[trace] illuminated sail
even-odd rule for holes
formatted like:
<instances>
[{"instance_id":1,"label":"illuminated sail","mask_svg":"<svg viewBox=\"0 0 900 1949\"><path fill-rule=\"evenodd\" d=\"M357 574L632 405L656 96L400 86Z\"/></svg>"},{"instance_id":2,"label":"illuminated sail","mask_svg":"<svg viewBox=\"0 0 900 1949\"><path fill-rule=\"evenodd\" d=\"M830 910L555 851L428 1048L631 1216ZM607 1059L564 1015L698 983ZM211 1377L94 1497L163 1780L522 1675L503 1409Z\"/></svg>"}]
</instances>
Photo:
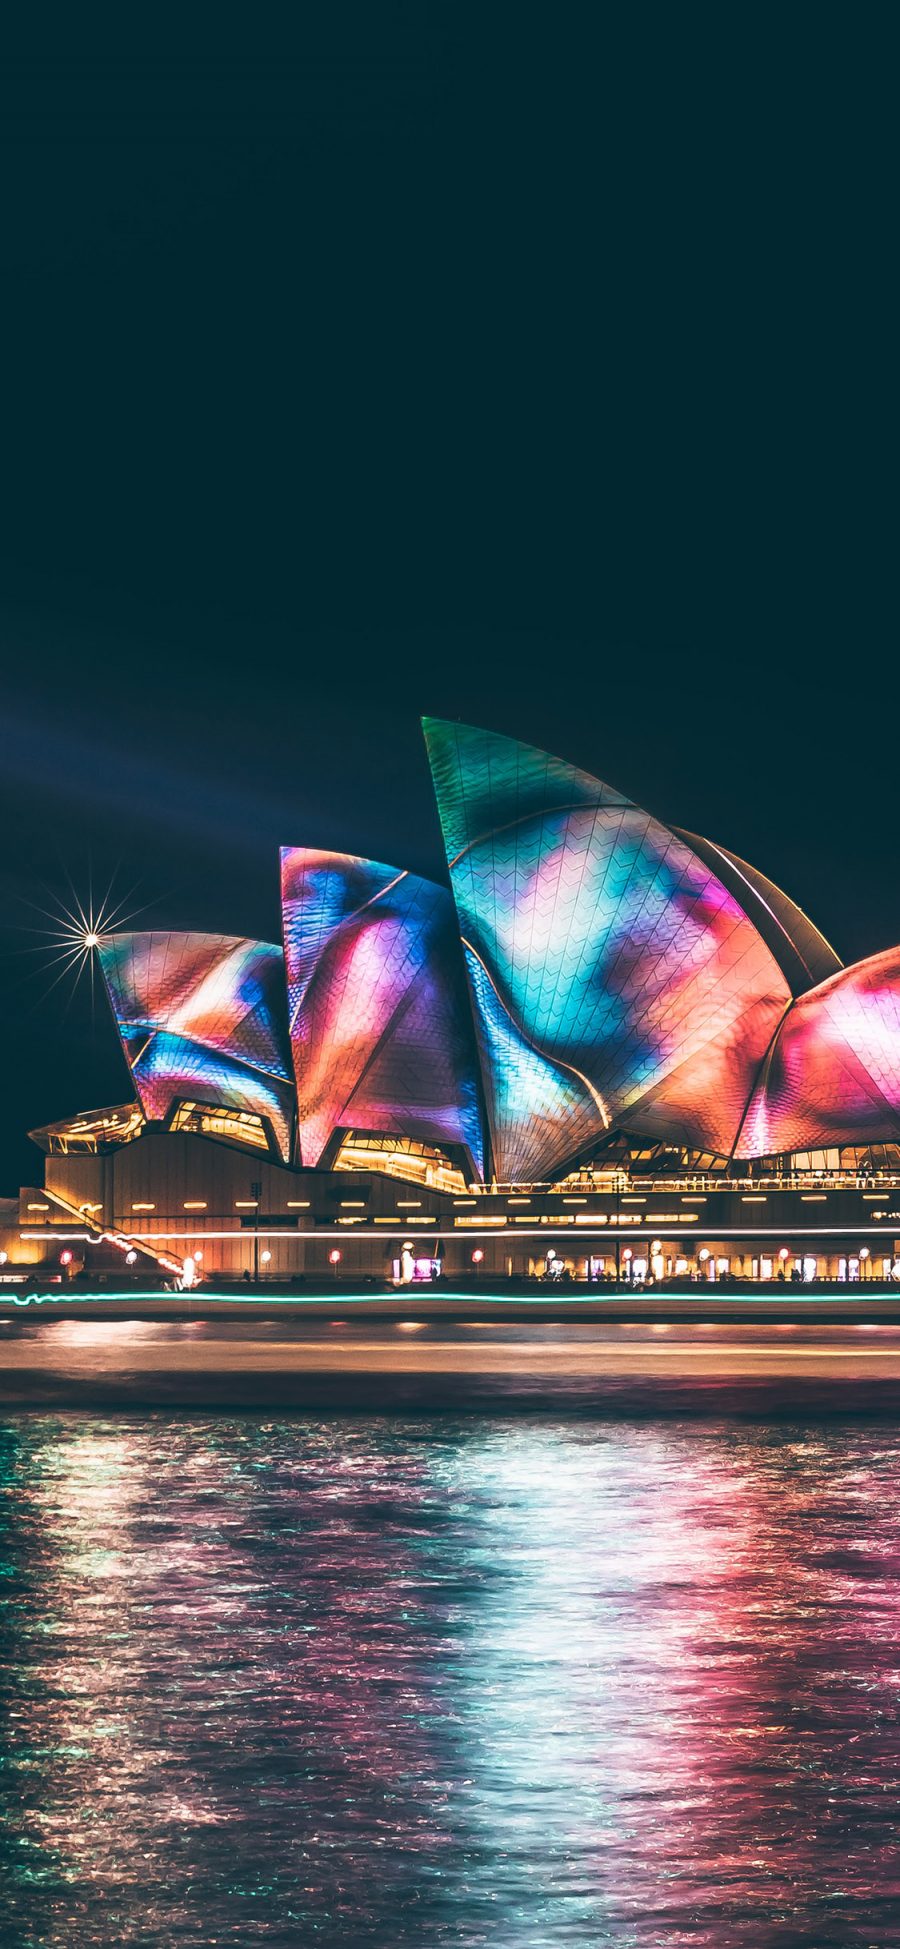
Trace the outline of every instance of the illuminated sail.
<instances>
[{"instance_id":1,"label":"illuminated sail","mask_svg":"<svg viewBox=\"0 0 900 1949\"><path fill-rule=\"evenodd\" d=\"M122 933L105 937L99 947L100 963L118 1028L141 1105L147 1118L162 1121L180 1098L258 1114L269 1119L281 1156L289 1156L293 1094L286 1031L282 951L275 945L213 934Z\"/></svg>"},{"instance_id":2,"label":"illuminated sail","mask_svg":"<svg viewBox=\"0 0 900 1949\"><path fill-rule=\"evenodd\" d=\"M847 967L793 1003L772 1046L741 1132L736 1154L746 1157L900 1139L900 948L894 948Z\"/></svg>"},{"instance_id":3,"label":"illuminated sail","mask_svg":"<svg viewBox=\"0 0 900 1949\"><path fill-rule=\"evenodd\" d=\"M463 1147L479 1175L484 1163L477 1062L452 902L446 890L409 873L356 857L295 847L281 851L282 901L290 1034L296 1078L300 1151L304 1163L318 1164L338 1130L396 1134L441 1146Z\"/></svg>"},{"instance_id":4,"label":"illuminated sail","mask_svg":"<svg viewBox=\"0 0 900 1949\"><path fill-rule=\"evenodd\" d=\"M613 1128L720 1152L730 1150L761 1060L792 994L788 980L738 897L686 841L590 774L524 744L453 723L425 720L426 735L474 1008L496 1173L507 1181L547 1178Z\"/></svg>"}]
</instances>

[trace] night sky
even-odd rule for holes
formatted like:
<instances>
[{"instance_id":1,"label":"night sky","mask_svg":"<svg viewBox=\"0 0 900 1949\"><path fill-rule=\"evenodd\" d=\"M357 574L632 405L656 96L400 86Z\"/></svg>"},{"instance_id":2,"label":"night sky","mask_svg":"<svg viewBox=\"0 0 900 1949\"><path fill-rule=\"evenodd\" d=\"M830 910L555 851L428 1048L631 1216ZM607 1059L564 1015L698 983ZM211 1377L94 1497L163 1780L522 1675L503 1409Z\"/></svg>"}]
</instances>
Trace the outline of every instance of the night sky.
<instances>
[{"instance_id":1,"label":"night sky","mask_svg":"<svg viewBox=\"0 0 900 1949\"><path fill-rule=\"evenodd\" d=\"M423 710L505 730L577 761L664 817L731 845L788 888L849 960L897 941L896 264L896 155L879 10L635 11L622 28L597 11L475 9L430 3L311 9L294 43L185 41L177 53L119 44L12 64L3 81L4 357L0 533L4 1081L0 1191L39 1169L27 1127L130 1094L107 1008L32 952L43 908L112 883L139 923L278 937L277 845L317 843L443 875L418 716Z\"/></svg>"}]
</instances>

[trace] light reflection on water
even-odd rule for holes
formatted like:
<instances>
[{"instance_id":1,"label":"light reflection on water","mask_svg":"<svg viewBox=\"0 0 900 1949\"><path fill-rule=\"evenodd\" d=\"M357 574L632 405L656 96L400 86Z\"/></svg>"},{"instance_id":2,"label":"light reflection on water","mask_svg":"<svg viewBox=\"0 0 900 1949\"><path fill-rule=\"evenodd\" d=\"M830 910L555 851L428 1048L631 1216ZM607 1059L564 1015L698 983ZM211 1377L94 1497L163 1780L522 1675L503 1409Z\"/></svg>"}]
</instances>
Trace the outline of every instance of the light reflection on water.
<instances>
[{"instance_id":1,"label":"light reflection on water","mask_svg":"<svg viewBox=\"0 0 900 1949\"><path fill-rule=\"evenodd\" d=\"M4 1486L2 1687L5 1711L5 1941L46 1945L316 1943L657 1946L754 1944L883 1945L900 1940L897 1811L900 1782L900 1435L887 1423L744 1424L676 1419L583 1426L562 1420L311 1418L78 1413L8 1416L1 1429Z\"/></svg>"}]
</instances>

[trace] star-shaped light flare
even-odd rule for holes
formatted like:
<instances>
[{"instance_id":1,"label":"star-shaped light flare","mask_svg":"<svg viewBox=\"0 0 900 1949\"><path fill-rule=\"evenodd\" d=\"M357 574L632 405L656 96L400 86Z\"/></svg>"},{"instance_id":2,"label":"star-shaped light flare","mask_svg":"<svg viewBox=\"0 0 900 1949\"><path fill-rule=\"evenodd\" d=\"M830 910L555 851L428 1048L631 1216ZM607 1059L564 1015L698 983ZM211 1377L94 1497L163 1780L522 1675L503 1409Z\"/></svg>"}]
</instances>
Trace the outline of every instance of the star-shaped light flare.
<instances>
[{"instance_id":1,"label":"star-shaped light flare","mask_svg":"<svg viewBox=\"0 0 900 1949\"><path fill-rule=\"evenodd\" d=\"M55 895L49 895L54 904L43 908L33 901L25 902L36 913L40 913L50 925L26 929L45 937L40 944L22 951L39 955L47 969L58 966L59 970L46 992L47 996L69 975L74 976L69 1003L84 974L89 975L92 1013L94 1004L96 951L106 937L117 929L127 927L145 908L125 912L136 889L119 899L114 899L112 881L96 905L92 889L84 903L69 880L71 903Z\"/></svg>"}]
</instances>

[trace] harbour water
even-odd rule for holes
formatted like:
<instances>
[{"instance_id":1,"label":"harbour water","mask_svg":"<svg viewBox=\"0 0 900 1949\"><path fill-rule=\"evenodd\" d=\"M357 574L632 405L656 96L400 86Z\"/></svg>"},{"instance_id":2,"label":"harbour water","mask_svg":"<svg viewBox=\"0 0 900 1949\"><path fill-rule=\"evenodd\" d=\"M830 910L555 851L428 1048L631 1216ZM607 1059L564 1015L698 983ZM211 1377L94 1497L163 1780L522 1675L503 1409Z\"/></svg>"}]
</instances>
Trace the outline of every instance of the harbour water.
<instances>
[{"instance_id":1,"label":"harbour water","mask_svg":"<svg viewBox=\"0 0 900 1949\"><path fill-rule=\"evenodd\" d=\"M852 1380L800 1381L704 1377L683 1389L650 1373L634 1388L579 1389L576 1375L510 1411L446 1397L417 1412L384 1412L374 1384L354 1412L224 1407L214 1391L205 1407L6 1406L0 1424L4 1761L0 1940L28 1949L118 1945L362 1944L540 1949L551 1944L670 1949L812 1944L884 1949L900 1939L900 1422L888 1398L855 1394Z\"/></svg>"}]
</instances>

